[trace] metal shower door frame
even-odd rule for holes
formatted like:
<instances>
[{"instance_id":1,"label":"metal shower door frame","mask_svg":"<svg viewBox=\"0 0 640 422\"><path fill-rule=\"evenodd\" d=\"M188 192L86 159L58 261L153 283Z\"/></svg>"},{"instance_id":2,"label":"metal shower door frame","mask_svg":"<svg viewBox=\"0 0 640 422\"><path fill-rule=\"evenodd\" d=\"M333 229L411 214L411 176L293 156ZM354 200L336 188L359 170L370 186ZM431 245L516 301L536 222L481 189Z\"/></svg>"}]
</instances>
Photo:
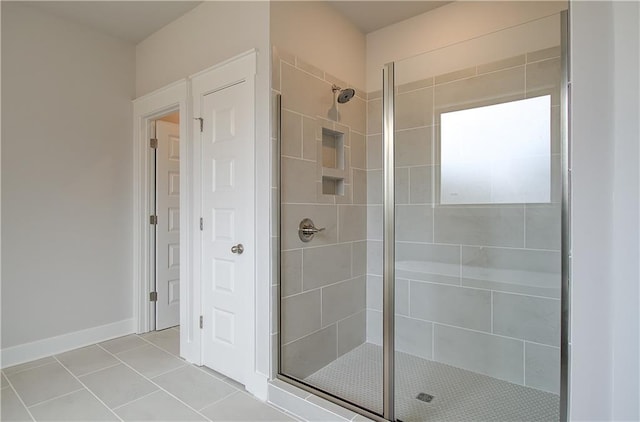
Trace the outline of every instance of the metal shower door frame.
<instances>
[{"instance_id":1,"label":"metal shower door frame","mask_svg":"<svg viewBox=\"0 0 640 422\"><path fill-rule=\"evenodd\" d=\"M294 386L377 421L395 421L395 256L395 121L395 62L384 64L382 97L383 117L383 381L383 414L379 415L343 399L288 376L281 372L281 306L280 281L278 285L278 368L276 377ZM570 292L571 270L571 157L570 104L571 88L569 50L569 10L560 12L561 30L561 79L560 83L561 167L562 188L561 201L561 302L560 421L565 422L569 420L570 370ZM280 118L281 100L278 94L276 101L276 113L278 149L280 149L281 137ZM280 151L277 151L278 163L277 176L280 196L281 176ZM278 255L280 255L281 224L278 224ZM281 280L280 256L277 260L278 279ZM278 197L278 214L282 201Z\"/></svg>"}]
</instances>

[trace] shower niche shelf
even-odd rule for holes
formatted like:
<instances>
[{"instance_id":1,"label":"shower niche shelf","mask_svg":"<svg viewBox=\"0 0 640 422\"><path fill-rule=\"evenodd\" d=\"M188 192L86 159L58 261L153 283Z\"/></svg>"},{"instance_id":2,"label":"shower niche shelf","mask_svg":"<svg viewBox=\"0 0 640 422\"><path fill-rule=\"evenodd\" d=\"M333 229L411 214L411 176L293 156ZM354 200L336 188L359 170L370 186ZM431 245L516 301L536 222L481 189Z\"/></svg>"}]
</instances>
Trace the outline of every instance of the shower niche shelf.
<instances>
[{"instance_id":1,"label":"shower niche shelf","mask_svg":"<svg viewBox=\"0 0 640 422\"><path fill-rule=\"evenodd\" d=\"M329 195L344 196L345 192L345 178L347 171L345 160L345 156L344 133L323 127L322 130L322 194Z\"/></svg>"}]
</instances>

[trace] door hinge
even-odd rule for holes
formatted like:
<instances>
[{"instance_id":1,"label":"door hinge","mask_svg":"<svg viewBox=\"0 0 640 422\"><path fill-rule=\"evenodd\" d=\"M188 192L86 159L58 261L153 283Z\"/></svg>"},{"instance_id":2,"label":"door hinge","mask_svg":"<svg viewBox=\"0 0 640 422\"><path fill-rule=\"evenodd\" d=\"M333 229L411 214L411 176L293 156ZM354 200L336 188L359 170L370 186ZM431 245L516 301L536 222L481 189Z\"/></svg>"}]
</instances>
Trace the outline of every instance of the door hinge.
<instances>
[{"instance_id":1,"label":"door hinge","mask_svg":"<svg viewBox=\"0 0 640 422\"><path fill-rule=\"evenodd\" d=\"M202 314L199 318L199 326L201 330L203 327L203 317Z\"/></svg>"},{"instance_id":2,"label":"door hinge","mask_svg":"<svg viewBox=\"0 0 640 422\"><path fill-rule=\"evenodd\" d=\"M155 149L159 148L158 147L158 139L156 138L151 138L150 141L150 148Z\"/></svg>"},{"instance_id":3,"label":"door hinge","mask_svg":"<svg viewBox=\"0 0 640 422\"><path fill-rule=\"evenodd\" d=\"M203 219L201 216L200 221L200 230L203 231Z\"/></svg>"},{"instance_id":4,"label":"door hinge","mask_svg":"<svg viewBox=\"0 0 640 422\"><path fill-rule=\"evenodd\" d=\"M150 293L150 299L148 299L152 302L156 302L157 300L157 292L155 291L151 292Z\"/></svg>"},{"instance_id":5,"label":"door hinge","mask_svg":"<svg viewBox=\"0 0 640 422\"><path fill-rule=\"evenodd\" d=\"M151 215L150 218L150 224L153 225L157 225L158 223L158 219L157 215Z\"/></svg>"},{"instance_id":6,"label":"door hinge","mask_svg":"<svg viewBox=\"0 0 640 422\"><path fill-rule=\"evenodd\" d=\"M194 118L194 120L199 120L200 126L200 132L203 132L203 118L201 117L197 117L199 118Z\"/></svg>"}]
</instances>

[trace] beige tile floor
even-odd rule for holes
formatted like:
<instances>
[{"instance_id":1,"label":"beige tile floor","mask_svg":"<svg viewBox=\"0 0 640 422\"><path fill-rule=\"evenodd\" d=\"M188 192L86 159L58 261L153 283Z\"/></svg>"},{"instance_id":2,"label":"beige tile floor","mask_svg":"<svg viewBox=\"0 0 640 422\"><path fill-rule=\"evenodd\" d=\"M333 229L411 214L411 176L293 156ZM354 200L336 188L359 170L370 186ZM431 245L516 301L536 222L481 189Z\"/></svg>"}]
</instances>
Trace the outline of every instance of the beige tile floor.
<instances>
[{"instance_id":1,"label":"beige tile floor","mask_svg":"<svg viewBox=\"0 0 640 422\"><path fill-rule=\"evenodd\" d=\"M293 421L297 419L268 404L261 402L246 392L243 386L228 378L207 368L191 365L178 357L179 343L179 327L140 335L131 335L4 369L1 376L1 397L0 420L5 421L250 421Z\"/></svg>"}]
</instances>

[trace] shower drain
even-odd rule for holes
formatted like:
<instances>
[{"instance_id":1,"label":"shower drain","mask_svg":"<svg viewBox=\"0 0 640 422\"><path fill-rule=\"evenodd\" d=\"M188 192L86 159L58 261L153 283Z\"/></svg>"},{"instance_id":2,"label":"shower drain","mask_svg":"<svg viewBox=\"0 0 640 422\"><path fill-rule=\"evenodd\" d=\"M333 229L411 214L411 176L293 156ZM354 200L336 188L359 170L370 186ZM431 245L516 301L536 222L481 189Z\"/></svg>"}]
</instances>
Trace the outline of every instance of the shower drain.
<instances>
[{"instance_id":1,"label":"shower drain","mask_svg":"<svg viewBox=\"0 0 640 422\"><path fill-rule=\"evenodd\" d=\"M432 395L422 392L416 396L416 400L417 399L424 402L429 403L435 398Z\"/></svg>"}]
</instances>

